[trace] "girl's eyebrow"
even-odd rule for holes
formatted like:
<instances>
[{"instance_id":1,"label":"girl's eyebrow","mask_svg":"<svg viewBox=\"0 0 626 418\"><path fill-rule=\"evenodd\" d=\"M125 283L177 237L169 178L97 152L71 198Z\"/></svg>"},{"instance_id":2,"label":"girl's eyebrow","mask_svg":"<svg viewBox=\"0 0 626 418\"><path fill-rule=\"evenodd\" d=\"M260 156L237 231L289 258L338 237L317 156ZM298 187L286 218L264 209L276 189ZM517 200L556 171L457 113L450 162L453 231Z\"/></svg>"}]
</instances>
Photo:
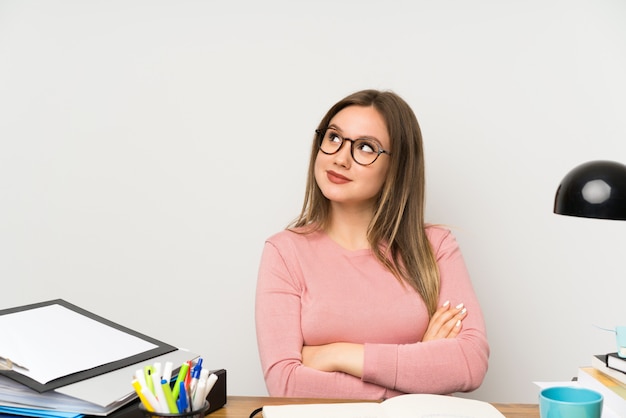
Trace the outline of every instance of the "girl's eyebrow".
<instances>
[{"instance_id":1,"label":"girl's eyebrow","mask_svg":"<svg viewBox=\"0 0 626 418\"><path fill-rule=\"evenodd\" d=\"M359 139L363 139L372 140L376 142L380 145L381 143L376 137L367 135L363 135L365 136L359 136L356 138L350 138L355 140ZM338 126L334 124L330 124L327 129L332 129L338 131L338 132L343 134L343 131Z\"/></svg>"}]
</instances>

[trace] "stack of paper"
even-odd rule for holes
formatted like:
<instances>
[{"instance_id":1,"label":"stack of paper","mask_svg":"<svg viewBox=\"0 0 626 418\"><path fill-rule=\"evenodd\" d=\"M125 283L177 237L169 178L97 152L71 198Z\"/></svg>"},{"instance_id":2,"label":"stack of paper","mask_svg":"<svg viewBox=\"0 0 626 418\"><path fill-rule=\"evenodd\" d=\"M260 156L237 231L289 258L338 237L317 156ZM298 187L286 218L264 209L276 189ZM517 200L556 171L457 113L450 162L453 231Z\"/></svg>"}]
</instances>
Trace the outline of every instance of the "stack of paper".
<instances>
[{"instance_id":1,"label":"stack of paper","mask_svg":"<svg viewBox=\"0 0 626 418\"><path fill-rule=\"evenodd\" d=\"M52 417L70 418L79 415L108 415L137 397L130 382L136 369L158 361L171 361L178 364L197 358L197 354L184 351L128 329L83 310L62 300L54 300L46 302L0 311L0 328L3 334L0 340L0 355L4 360L4 367L0 372L0 414L9 414L47 418Z\"/></svg>"},{"instance_id":2,"label":"stack of paper","mask_svg":"<svg viewBox=\"0 0 626 418\"><path fill-rule=\"evenodd\" d=\"M52 413L49 411L55 411L55 416L60 412L64 412L70 416L79 414L102 415L109 412L109 408L97 405L90 402L59 393L53 390L41 393L35 391L17 382L0 375L0 389L1 403L0 411L7 413L18 413L25 415L26 412L33 414L40 409L43 408L46 415ZM26 409L30 411L20 411L20 408Z\"/></svg>"}]
</instances>

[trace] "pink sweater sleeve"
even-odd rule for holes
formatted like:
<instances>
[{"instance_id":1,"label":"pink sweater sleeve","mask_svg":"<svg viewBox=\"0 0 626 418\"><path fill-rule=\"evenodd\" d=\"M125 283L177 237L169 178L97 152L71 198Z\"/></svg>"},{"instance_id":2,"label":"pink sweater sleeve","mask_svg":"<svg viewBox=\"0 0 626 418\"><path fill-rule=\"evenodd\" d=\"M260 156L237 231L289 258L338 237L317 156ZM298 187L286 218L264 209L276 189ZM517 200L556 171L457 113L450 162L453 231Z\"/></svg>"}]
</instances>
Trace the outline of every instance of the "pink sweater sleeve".
<instances>
[{"instance_id":1,"label":"pink sweater sleeve","mask_svg":"<svg viewBox=\"0 0 626 418\"><path fill-rule=\"evenodd\" d=\"M366 344L363 380L406 393L436 393L443 394L470 391L479 387L487 371L489 350L483 316L458 245L453 235L448 232L442 236L435 238L431 237L441 275L440 304L448 300L454 305L463 302L469 314L463 321L462 330L456 338L400 345L390 344Z\"/></svg>"}]
</instances>

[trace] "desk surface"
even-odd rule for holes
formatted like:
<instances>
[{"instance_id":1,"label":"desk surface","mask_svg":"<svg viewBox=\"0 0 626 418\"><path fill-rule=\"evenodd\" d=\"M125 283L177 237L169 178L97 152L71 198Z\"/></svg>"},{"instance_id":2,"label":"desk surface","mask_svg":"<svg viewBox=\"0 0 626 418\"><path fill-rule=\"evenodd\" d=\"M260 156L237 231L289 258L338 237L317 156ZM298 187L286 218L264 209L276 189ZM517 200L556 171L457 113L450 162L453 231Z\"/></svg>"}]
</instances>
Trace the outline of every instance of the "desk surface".
<instances>
[{"instance_id":1,"label":"desk surface","mask_svg":"<svg viewBox=\"0 0 626 418\"><path fill-rule=\"evenodd\" d=\"M252 411L265 405L278 404L338 402L342 402L337 400L324 400L316 399L294 398L262 397L229 396L226 405L222 408L208 415L207 418L248 418ZM538 405L534 404L514 404L492 403L506 418L539 418L539 412Z\"/></svg>"}]
</instances>

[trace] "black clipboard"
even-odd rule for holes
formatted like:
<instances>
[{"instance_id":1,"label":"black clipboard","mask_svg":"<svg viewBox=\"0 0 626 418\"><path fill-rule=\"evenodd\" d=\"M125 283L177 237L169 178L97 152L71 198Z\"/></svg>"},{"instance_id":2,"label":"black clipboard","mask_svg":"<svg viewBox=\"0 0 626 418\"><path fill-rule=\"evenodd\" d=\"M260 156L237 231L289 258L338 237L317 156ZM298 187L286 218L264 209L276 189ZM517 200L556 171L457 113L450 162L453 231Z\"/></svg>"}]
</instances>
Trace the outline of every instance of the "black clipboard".
<instances>
[{"instance_id":1,"label":"black clipboard","mask_svg":"<svg viewBox=\"0 0 626 418\"><path fill-rule=\"evenodd\" d=\"M55 379L43 384L14 370L0 370L0 374L12 379L36 391L41 393L94 377L156 357L177 350L174 346L165 343L125 327L85 310L62 299L57 299L13 308L0 310L0 315L4 315L51 305L57 304L98 322L136 337L153 344L157 346L156 348L128 357L108 363L86 370L74 373Z\"/></svg>"}]
</instances>

